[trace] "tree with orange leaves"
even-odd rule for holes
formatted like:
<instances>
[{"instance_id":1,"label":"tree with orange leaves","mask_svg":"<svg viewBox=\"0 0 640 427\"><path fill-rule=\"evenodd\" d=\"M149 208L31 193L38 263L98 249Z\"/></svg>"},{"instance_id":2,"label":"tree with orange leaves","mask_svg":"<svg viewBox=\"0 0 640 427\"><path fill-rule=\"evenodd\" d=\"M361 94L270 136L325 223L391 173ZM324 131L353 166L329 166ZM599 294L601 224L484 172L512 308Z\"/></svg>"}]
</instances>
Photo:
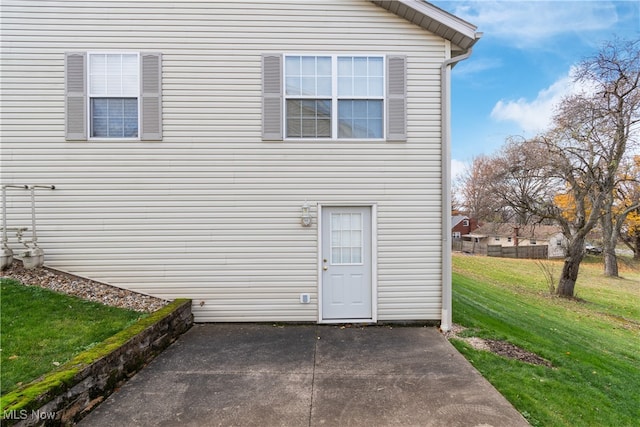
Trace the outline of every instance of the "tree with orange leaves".
<instances>
[{"instance_id":1,"label":"tree with orange leaves","mask_svg":"<svg viewBox=\"0 0 640 427\"><path fill-rule=\"evenodd\" d=\"M622 242L630 248L634 254L634 258L640 260L640 155L636 155L634 159L632 166L623 185L617 190L616 195L618 199L616 210L624 214L626 211L626 216L620 224L619 235Z\"/></svg>"}]
</instances>

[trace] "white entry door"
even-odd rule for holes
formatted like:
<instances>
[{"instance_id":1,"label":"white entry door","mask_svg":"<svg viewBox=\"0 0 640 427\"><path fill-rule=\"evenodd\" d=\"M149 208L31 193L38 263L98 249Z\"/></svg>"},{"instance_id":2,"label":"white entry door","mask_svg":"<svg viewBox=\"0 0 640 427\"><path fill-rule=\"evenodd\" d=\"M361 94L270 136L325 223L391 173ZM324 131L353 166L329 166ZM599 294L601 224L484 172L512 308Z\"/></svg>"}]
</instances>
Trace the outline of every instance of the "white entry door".
<instances>
[{"instance_id":1,"label":"white entry door","mask_svg":"<svg viewBox=\"0 0 640 427\"><path fill-rule=\"evenodd\" d=\"M372 258L371 207L327 207L322 209L322 257L321 261L322 275L322 320L363 320L372 319Z\"/></svg>"}]
</instances>

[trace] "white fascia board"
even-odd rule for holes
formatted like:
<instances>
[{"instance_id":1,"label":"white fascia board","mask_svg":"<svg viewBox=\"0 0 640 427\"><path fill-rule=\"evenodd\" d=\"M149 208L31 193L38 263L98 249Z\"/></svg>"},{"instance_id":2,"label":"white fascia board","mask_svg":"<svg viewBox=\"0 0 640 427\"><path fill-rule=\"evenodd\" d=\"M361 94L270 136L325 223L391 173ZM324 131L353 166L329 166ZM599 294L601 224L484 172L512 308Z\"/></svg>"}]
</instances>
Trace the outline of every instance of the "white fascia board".
<instances>
[{"instance_id":1,"label":"white fascia board","mask_svg":"<svg viewBox=\"0 0 640 427\"><path fill-rule=\"evenodd\" d=\"M434 33L458 46L464 50L471 48L482 35L476 31L477 27L423 0L368 0L373 3L429 31Z\"/></svg>"},{"instance_id":2,"label":"white fascia board","mask_svg":"<svg viewBox=\"0 0 640 427\"><path fill-rule=\"evenodd\" d=\"M423 0L396 0L401 2L424 15L433 19L445 26L473 40L477 38L476 26Z\"/></svg>"}]
</instances>

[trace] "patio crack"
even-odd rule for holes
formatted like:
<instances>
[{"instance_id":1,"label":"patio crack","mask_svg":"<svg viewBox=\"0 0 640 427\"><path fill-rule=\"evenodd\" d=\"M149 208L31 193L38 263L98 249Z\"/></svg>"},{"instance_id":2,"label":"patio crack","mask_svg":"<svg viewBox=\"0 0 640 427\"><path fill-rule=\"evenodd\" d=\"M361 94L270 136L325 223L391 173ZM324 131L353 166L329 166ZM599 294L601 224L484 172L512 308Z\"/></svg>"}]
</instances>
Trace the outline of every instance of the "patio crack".
<instances>
[{"instance_id":1,"label":"patio crack","mask_svg":"<svg viewBox=\"0 0 640 427\"><path fill-rule=\"evenodd\" d=\"M313 368L312 373L311 392L310 400L309 419L309 427L311 427L312 423L312 419L314 391L315 382L316 362L317 348L318 342L320 338L318 334L319 332L317 324L315 327L315 338L313 358Z\"/></svg>"}]
</instances>

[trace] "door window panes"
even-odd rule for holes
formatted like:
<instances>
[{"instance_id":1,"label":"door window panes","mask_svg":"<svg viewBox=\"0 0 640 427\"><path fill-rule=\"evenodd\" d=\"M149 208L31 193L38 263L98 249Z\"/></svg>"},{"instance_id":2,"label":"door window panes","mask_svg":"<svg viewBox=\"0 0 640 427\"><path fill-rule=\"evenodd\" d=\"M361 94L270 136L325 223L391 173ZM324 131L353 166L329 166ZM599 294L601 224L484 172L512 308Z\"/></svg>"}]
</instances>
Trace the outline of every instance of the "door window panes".
<instances>
[{"instance_id":1,"label":"door window panes","mask_svg":"<svg viewBox=\"0 0 640 427\"><path fill-rule=\"evenodd\" d=\"M362 217L362 213L331 213L331 264L338 265L362 264L363 260L363 240Z\"/></svg>"}]
</instances>

